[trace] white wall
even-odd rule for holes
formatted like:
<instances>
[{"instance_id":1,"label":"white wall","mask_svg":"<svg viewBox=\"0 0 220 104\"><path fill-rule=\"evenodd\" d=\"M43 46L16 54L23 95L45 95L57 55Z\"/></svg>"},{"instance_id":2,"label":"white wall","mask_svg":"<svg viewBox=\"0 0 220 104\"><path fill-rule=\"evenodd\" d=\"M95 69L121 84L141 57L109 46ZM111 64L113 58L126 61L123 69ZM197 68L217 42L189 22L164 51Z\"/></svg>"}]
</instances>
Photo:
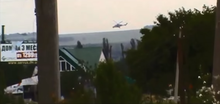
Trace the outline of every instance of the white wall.
<instances>
[{"instance_id":1,"label":"white wall","mask_svg":"<svg viewBox=\"0 0 220 104\"><path fill-rule=\"evenodd\" d=\"M104 62L106 60L103 52L102 51L100 57L99 62Z\"/></svg>"}]
</instances>

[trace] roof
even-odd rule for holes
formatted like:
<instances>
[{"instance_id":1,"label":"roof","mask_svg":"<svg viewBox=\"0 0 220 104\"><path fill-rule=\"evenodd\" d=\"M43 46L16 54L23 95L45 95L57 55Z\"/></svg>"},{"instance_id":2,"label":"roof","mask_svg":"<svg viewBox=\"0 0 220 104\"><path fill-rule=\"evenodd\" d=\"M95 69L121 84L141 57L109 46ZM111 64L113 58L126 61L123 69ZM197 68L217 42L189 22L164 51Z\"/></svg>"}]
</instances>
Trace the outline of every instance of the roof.
<instances>
[{"instance_id":1,"label":"roof","mask_svg":"<svg viewBox=\"0 0 220 104\"><path fill-rule=\"evenodd\" d=\"M59 55L61 56L66 60L72 64L72 65L77 66L77 65L80 66L78 60L70 53L64 49L59 49Z\"/></svg>"},{"instance_id":2,"label":"roof","mask_svg":"<svg viewBox=\"0 0 220 104\"><path fill-rule=\"evenodd\" d=\"M81 64L79 60L77 59L79 58L77 58L67 50L64 48L63 49L59 49L59 55L61 56L67 61L76 69L81 69Z\"/></svg>"},{"instance_id":3,"label":"roof","mask_svg":"<svg viewBox=\"0 0 220 104\"><path fill-rule=\"evenodd\" d=\"M94 69L99 62L100 56L102 51L102 47L85 47L81 48L64 48L68 51L74 56L78 59L83 61L86 65L88 67Z\"/></svg>"}]
</instances>

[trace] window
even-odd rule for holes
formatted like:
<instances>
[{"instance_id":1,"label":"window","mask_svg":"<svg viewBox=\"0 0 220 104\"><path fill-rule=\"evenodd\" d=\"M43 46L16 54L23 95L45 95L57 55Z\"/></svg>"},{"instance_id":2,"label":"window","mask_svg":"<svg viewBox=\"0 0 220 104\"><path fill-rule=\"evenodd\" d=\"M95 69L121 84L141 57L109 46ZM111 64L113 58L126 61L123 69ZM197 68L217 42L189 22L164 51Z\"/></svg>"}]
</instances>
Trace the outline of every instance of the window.
<instances>
[{"instance_id":1,"label":"window","mask_svg":"<svg viewBox=\"0 0 220 104\"><path fill-rule=\"evenodd\" d=\"M71 71L75 71L75 69L72 65L71 70Z\"/></svg>"},{"instance_id":2,"label":"window","mask_svg":"<svg viewBox=\"0 0 220 104\"><path fill-rule=\"evenodd\" d=\"M65 59L63 57L59 57L59 61L60 60L64 61Z\"/></svg>"},{"instance_id":3,"label":"window","mask_svg":"<svg viewBox=\"0 0 220 104\"><path fill-rule=\"evenodd\" d=\"M61 73L62 71L62 67L61 62L63 61L59 61L59 67Z\"/></svg>"},{"instance_id":4,"label":"window","mask_svg":"<svg viewBox=\"0 0 220 104\"><path fill-rule=\"evenodd\" d=\"M66 65L65 61L62 61L61 64L61 69L62 71L66 70Z\"/></svg>"},{"instance_id":5,"label":"window","mask_svg":"<svg viewBox=\"0 0 220 104\"><path fill-rule=\"evenodd\" d=\"M60 60L59 63L60 70L61 72L66 71L75 71L75 67L73 66L62 57L59 57Z\"/></svg>"},{"instance_id":6,"label":"window","mask_svg":"<svg viewBox=\"0 0 220 104\"><path fill-rule=\"evenodd\" d=\"M66 62L66 70L71 71L73 71L71 69L71 65L70 64Z\"/></svg>"}]
</instances>

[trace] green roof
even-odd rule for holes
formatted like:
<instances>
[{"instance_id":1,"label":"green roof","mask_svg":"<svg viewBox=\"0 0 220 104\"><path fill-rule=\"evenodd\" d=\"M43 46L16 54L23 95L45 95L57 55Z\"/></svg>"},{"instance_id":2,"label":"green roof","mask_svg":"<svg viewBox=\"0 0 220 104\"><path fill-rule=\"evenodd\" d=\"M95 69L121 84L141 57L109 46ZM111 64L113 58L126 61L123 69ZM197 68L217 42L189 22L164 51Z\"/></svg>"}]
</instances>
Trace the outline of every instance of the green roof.
<instances>
[{"instance_id":1,"label":"green roof","mask_svg":"<svg viewBox=\"0 0 220 104\"><path fill-rule=\"evenodd\" d=\"M74 68L79 69L80 69L80 64L78 60L70 53L64 49L59 49L59 55L61 56L72 65L73 65Z\"/></svg>"},{"instance_id":2,"label":"green roof","mask_svg":"<svg viewBox=\"0 0 220 104\"><path fill-rule=\"evenodd\" d=\"M85 47L81 48L64 48L68 51L74 56L78 59L82 61L86 64L87 67L94 69L99 62L100 56L102 51L102 47Z\"/></svg>"}]
</instances>

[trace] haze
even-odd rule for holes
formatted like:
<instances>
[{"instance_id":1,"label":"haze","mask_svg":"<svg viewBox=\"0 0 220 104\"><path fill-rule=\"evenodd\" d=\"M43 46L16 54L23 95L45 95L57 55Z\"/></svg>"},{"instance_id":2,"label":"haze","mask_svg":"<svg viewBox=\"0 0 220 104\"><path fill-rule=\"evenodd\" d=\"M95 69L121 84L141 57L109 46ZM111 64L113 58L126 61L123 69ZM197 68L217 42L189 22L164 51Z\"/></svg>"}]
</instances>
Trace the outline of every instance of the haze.
<instances>
[{"instance_id":1,"label":"haze","mask_svg":"<svg viewBox=\"0 0 220 104\"><path fill-rule=\"evenodd\" d=\"M147 25L151 25L155 20L157 15L162 14L167 14L168 11L172 11L181 7L185 7L186 9L193 8L201 9L204 4L209 6L212 5L216 5L216 0L58 0L58 5L59 27L59 33L71 33L86 32L103 31L107 31L127 29L139 29ZM0 25L6 25L6 33L14 33L31 32L35 32L35 25L34 4L34 0L0 0ZM122 20L129 23L126 27L122 27L122 29L113 29L112 27L114 24L113 20L119 21Z\"/></svg>"}]
</instances>

